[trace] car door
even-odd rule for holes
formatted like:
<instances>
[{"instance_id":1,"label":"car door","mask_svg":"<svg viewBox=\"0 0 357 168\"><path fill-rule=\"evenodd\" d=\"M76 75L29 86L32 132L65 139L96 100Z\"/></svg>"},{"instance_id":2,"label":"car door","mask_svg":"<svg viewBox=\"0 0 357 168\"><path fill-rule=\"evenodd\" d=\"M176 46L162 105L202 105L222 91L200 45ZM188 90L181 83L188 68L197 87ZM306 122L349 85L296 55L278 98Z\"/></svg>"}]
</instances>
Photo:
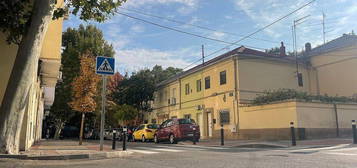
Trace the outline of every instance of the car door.
<instances>
[{"instance_id":1,"label":"car door","mask_svg":"<svg viewBox=\"0 0 357 168\"><path fill-rule=\"evenodd\" d=\"M133 135L134 135L134 138L138 140L139 139L141 139L142 131L144 127L144 125L140 125L136 130Z\"/></svg>"},{"instance_id":2,"label":"car door","mask_svg":"<svg viewBox=\"0 0 357 168\"><path fill-rule=\"evenodd\" d=\"M165 139L165 131L166 125L168 120L165 121L161 124L159 129L158 130L156 134L157 135L159 139Z\"/></svg>"},{"instance_id":3,"label":"car door","mask_svg":"<svg viewBox=\"0 0 357 168\"><path fill-rule=\"evenodd\" d=\"M167 120L165 124L165 128L163 130L163 139L168 139L169 137L170 131L171 133L171 128L170 127L172 123L172 120L170 119L168 120Z\"/></svg>"}]
</instances>

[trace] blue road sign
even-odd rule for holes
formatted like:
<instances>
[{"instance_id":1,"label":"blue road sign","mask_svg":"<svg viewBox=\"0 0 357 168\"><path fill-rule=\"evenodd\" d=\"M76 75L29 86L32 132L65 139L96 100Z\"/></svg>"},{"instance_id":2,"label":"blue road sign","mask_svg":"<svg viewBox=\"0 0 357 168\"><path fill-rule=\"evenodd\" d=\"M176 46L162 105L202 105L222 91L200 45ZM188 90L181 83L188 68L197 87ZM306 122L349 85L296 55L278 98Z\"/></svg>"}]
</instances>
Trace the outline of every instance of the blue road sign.
<instances>
[{"instance_id":1,"label":"blue road sign","mask_svg":"<svg viewBox=\"0 0 357 168\"><path fill-rule=\"evenodd\" d=\"M115 64L115 59L110 57L107 57L100 56L96 57L96 74L107 75L112 75L114 74Z\"/></svg>"}]
</instances>

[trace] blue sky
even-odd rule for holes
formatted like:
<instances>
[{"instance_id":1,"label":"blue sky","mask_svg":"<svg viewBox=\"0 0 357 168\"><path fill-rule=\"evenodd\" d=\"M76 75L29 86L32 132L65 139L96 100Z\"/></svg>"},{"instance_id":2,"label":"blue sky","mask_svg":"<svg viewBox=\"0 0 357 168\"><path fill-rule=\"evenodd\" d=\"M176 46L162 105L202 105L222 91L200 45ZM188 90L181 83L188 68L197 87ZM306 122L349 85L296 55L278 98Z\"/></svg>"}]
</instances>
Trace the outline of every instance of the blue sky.
<instances>
[{"instance_id":1,"label":"blue sky","mask_svg":"<svg viewBox=\"0 0 357 168\"><path fill-rule=\"evenodd\" d=\"M209 31L186 25L179 24L143 15L122 9L119 9L119 11L135 17L143 19L163 25L204 36L229 42L233 42L238 40L242 37L237 35L246 35L268 24L308 2L310 0L128 0L122 8L138 10L142 12L184 22L217 30L220 31ZM64 24L64 30L68 27L78 27L79 24L93 24L100 28L103 32L106 40L114 45L116 53L116 70L122 73L127 72L131 72L145 68L150 68L155 65L161 65L165 67L172 66L182 68L201 58L201 44L205 45L205 51L206 55L226 46L228 44L199 38L165 29L123 16L119 15L115 15L110 19L103 23L89 22L84 22L72 15ZM326 37L327 41L331 40L345 33L349 33L353 29L357 31L357 0L316 0L314 3L263 31L253 36L256 39L248 39L206 59L209 59L242 45L265 49L278 46L280 41L284 41L289 52L292 48L292 39L291 26L294 20L309 15L305 22L297 26L297 40L298 48L301 49L306 42L311 42L313 46L319 45L323 43L322 32L322 10L326 15ZM236 35L229 34L224 32L228 32Z\"/></svg>"}]
</instances>

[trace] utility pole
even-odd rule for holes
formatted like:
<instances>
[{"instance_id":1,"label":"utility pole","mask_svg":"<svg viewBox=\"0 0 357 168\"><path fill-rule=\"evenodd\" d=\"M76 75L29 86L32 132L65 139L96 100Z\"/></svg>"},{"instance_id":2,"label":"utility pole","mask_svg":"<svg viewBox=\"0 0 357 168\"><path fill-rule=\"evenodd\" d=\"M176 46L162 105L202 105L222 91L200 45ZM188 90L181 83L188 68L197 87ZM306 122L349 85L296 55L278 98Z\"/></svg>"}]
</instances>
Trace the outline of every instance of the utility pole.
<instances>
[{"instance_id":1,"label":"utility pole","mask_svg":"<svg viewBox=\"0 0 357 168\"><path fill-rule=\"evenodd\" d=\"M323 31L323 39L324 45L326 43L325 36L326 36L325 25L325 14L326 13L322 12L322 17L323 15L322 19Z\"/></svg>"},{"instance_id":2,"label":"utility pole","mask_svg":"<svg viewBox=\"0 0 357 168\"><path fill-rule=\"evenodd\" d=\"M300 78L298 63L297 46L296 28L296 26L304 22L304 18L305 19L311 15L308 15L293 21L292 31L293 45L294 54L295 58L296 68L296 76L299 86L300 84L299 85L300 82Z\"/></svg>"},{"instance_id":3,"label":"utility pole","mask_svg":"<svg viewBox=\"0 0 357 168\"><path fill-rule=\"evenodd\" d=\"M202 45L202 63L204 66L204 57L205 59L204 50L204 45Z\"/></svg>"}]
</instances>

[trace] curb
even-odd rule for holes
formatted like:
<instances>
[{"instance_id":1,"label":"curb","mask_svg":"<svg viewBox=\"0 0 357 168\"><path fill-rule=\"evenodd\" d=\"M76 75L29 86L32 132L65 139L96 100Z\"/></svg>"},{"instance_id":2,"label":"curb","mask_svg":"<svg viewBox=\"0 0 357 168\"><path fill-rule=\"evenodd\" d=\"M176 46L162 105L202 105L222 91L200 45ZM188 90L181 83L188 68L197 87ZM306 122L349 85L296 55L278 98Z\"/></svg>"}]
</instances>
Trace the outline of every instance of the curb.
<instances>
[{"instance_id":1,"label":"curb","mask_svg":"<svg viewBox=\"0 0 357 168\"><path fill-rule=\"evenodd\" d=\"M86 154L80 154L60 155L45 155L41 156L27 155L16 155L0 154L0 158L6 158L24 160L65 160L84 159L98 160L101 159L118 158L122 158L130 156L133 152L125 151L115 151L111 152L94 153Z\"/></svg>"}]
</instances>

